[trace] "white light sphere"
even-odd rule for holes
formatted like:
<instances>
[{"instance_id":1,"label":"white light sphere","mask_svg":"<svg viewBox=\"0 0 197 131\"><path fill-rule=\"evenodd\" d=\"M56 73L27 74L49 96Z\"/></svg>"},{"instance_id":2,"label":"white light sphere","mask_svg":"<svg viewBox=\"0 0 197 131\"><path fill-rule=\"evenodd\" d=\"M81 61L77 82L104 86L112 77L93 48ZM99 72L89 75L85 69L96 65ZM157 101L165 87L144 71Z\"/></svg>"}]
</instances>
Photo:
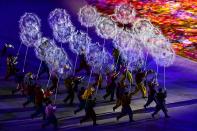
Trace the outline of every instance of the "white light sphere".
<instances>
[{"instance_id":1,"label":"white light sphere","mask_svg":"<svg viewBox=\"0 0 197 131\"><path fill-rule=\"evenodd\" d=\"M98 20L96 27L96 33L101 37L105 39L112 39L116 36L117 32L117 28L118 28L115 22L114 22L108 18L102 17L101 16L100 20Z\"/></svg>"},{"instance_id":2,"label":"white light sphere","mask_svg":"<svg viewBox=\"0 0 197 131\"><path fill-rule=\"evenodd\" d=\"M47 49L48 51L51 47L52 49L55 48L55 45L54 41L49 39L45 37L44 37L40 39L36 42L34 51L35 51L37 57L42 60L45 60Z\"/></svg>"},{"instance_id":3,"label":"white light sphere","mask_svg":"<svg viewBox=\"0 0 197 131\"><path fill-rule=\"evenodd\" d=\"M34 46L34 45L38 39L39 40L41 38L40 25L41 27L40 20L36 14L32 13L25 13L20 19L19 23L20 33L20 38L23 44L24 44L29 47Z\"/></svg>"},{"instance_id":4,"label":"white light sphere","mask_svg":"<svg viewBox=\"0 0 197 131\"><path fill-rule=\"evenodd\" d=\"M71 36L75 31L75 27L72 25L69 14L67 13L65 9L56 9L51 12L50 12L48 20L50 26L53 31L54 38L59 42L61 43L65 43L69 42Z\"/></svg>"},{"instance_id":5,"label":"white light sphere","mask_svg":"<svg viewBox=\"0 0 197 131\"><path fill-rule=\"evenodd\" d=\"M85 33L81 31L78 31L73 34L72 35L70 40L70 44L68 45L70 45L70 49L77 54L81 54L88 53L89 51L89 45L91 42L91 40L87 33Z\"/></svg>"},{"instance_id":6,"label":"white light sphere","mask_svg":"<svg viewBox=\"0 0 197 131\"><path fill-rule=\"evenodd\" d=\"M89 53L86 54L86 58L89 64L94 67L99 68L102 66L102 62L103 48L98 44L100 43L93 43L95 44L91 44L89 47Z\"/></svg>"},{"instance_id":7,"label":"white light sphere","mask_svg":"<svg viewBox=\"0 0 197 131\"><path fill-rule=\"evenodd\" d=\"M135 19L136 13L134 6L130 4L122 4L118 6L116 6L114 15L116 20L121 23L124 24L126 24L133 23Z\"/></svg>"},{"instance_id":8,"label":"white light sphere","mask_svg":"<svg viewBox=\"0 0 197 131\"><path fill-rule=\"evenodd\" d=\"M99 15L95 8L94 7L89 5L86 5L81 8L80 9L78 14L79 20L81 24L82 25L86 27L90 27L95 26L97 21L99 17Z\"/></svg>"}]
</instances>

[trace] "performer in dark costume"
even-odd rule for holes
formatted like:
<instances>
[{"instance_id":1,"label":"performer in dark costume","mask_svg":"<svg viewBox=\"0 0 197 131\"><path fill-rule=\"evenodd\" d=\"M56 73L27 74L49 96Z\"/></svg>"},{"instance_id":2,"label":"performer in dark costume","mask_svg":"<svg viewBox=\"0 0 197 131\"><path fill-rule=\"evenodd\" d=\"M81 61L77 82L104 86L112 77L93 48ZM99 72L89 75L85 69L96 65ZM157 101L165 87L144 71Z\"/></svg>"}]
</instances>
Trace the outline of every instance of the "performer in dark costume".
<instances>
[{"instance_id":1,"label":"performer in dark costume","mask_svg":"<svg viewBox=\"0 0 197 131\"><path fill-rule=\"evenodd\" d=\"M3 48L0 53L0 59L6 55L8 48L14 48L14 46L10 44L4 44Z\"/></svg>"},{"instance_id":2,"label":"performer in dark costume","mask_svg":"<svg viewBox=\"0 0 197 131\"><path fill-rule=\"evenodd\" d=\"M75 94L74 90L74 86L73 77L72 76L68 76L65 80L64 83L67 90L68 95L67 96L63 101L65 102L63 103L67 103L68 100L70 100L69 105L73 105L74 95Z\"/></svg>"},{"instance_id":3,"label":"performer in dark costume","mask_svg":"<svg viewBox=\"0 0 197 131\"><path fill-rule=\"evenodd\" d=\"M3 48L0 53L0 59L4 56L5 56L7 52L7 48L6 43L3 47Z\"/></svg>"},{"instance_id":4,"label":"performer in dark costume","mask_svg":"<svg viewBox=\"0 0 197 131\"><path fill-rule=\"evenodd\" d=\"M74 91L77 92L78 92L79 85L82 81L83 77L77 76L79 77L74 76L76 77L73 77Z\"/></svg>"},{"instance_id":5,"label":"performer in dark costume","mask_svg":"<svg viewBox=\"0 0 197 131\"><path fill-rule=\"evenodd\" d=\"M51 76L51 80L52 84L50 88L49 87L50 91L56 91L58 87L58 84L59 80L57 75L55 74L57 73L52 73Z\"/></svg>"},{"instance_id":6,"label":"performer in dark costume","mask_svg":"<svg viewBox=\"0 0 197 131\"><path fill-rule=\"evenodd\" d=\"M79 104L78 108L74 111L74 115L75 114L78 112L79 112L85 108L85 102L86 102L82 97L83 93L84 95L85 89L84 87L80 87L82 88L79 90L77 95L80 103Z\"/></svg>"},{"instance_id":7,"label":"performer in dark costume","mask_svg":"<svg viewBox=\"0 0 197 131\"><path fill-rule=\"evenodd\" d=\"M17 84L17 85L16 89L12 90L12 94L13 96L16 92L21 91L24 96L25 86L24 88L25 84L24 86L24 81L25 73L21 72L17 72L15 76L15 80Z\"/></svg>"},{"instance_id":8,"label":"performer in dark costume","mask_svg":"<svg viewBox=\"0 0 197 131\"><path fill-rule=\"evenodd\" d=\"M95 101L97 100L93 99L92 100L92 96L89 96L88 99L84 100L86 101L85 104L85 115L80 121L80 123L82 123L89 119L90 117L93 121L93 126L97 125L96 120L96 114L93 108L94 108L94 107L96 103Z\"/></svg>"},{"instance_id":9,"label":"performer in dark costume","mask_svg":"<svg viewBox=\"0 0 197 131\"><path fill-rule=\"evenodd\" d=\"M107 82L106 93L103 97L105 100L110 94L111 96L110 101L114 101L114 95L116 87L116 83L115 80L117 79L118 73L113 72L111 73L107 73Z\"/></svg>"},{"instance_id":10,"label":"performer in dark costume","mask_svg":"<svg viewBox=\"0 0 197 131\"><path fill-rule=\"evenodd\" d=\"M64 100L65 104L70 98L70 103L68 104L72 105L73 103L74 98L75 94L75 92L78 92L78 87L81 82L83 78L81 77L70 76L66 78L64 84L65 82L65 86L67 90L68 95L67 96Z\"/></svg>"},{"instance_id":11,"label":"performer in dark costume","mask_svg":"<svg viewBox=\"0 0 197 131\"><path fill-rule=\"evenodd\" d=\"M130 104L132 93L125 92L121 99L121 103L122 107L121 113L117 116L117 120L118 120L122 117L128 114L129 116L130 122L133 122L133 112L130 106Z\"/></svg>"},{"instance_id":12,"label":"performer in dark costume","mask_svg":"<svg viewBox=\"0 0 197 131\"><path fill-rule=\"evenodd\" d=\"M159 88L159 92L157 93L155 97L156 103L156 105L154 113L152 115L153 119L155 115L161 110L162 110L165 115L166 118L169 118L169 116L167 112L168 112L167 108L166 107L166 102L165 104L166 101L165 100L167 96L167 92L166 89L163 93L162 88Z\"/></svg>"},{"instance_id":13,"label":"performer in dark costume","mask_svg":"<svg viewBox=\"0 0 197 131\"><path fill-rule=\"evenodd\" d=\"M148 89L149 89L148 92L148 99L145 105L144 106L145 110L146 108L146 107L150 105L154 100L155 102L156 89L155 89L158 85L159 87L159 85L156 79L154 77L152 80L147 83Z\"/></svg>"},{"instance_id":14,"label":"performer in dark costume","mask_svg":"<svg viewBox=\"0 0 197 131\"><path fill-rule=\"evenodd\" d=\"M16 57L14 57L14 56L10 54L9 56L8 54L7 61L7 69L6 73L5 80L8 80L10 78L8 77L14 76L15 76L15 75L18 70L16 67L17 63L18 63Z\"/></svg>"},{"instance_id":15,"label":"performer in dark costume","mask_svg":"<svg viewBox=\"0 0 197 131\"><path fill-rule=\"evenodd\" d=\"M113 108L113 112L114 111L121 105L121 101L122 97L123 96L126 89L124 89L128 86L124 84L126 83L122 82L124 83L119 82L117 85L118 85L117 88L116 92L116 96L117 100L116 99L116 104Z\"/></svg>"},{"instance_id":16,"label":"performer in dark costume","mask_svg":"<svg viewBox=\"0 0 197 131\"><path fill-rule=\"evenodd\" d=\"M23 107L27 107L25 106L31 103L35 104L35 88L36 84L32 73L30 72L26 74L24 78L25 93L27 97L27 98L26 102L23 103Z\"/></svg>"},{"instance_id":17,"label":"performer in dark costume","mask_svg":"<svg viewBox=\"0 0 197 131\"><path fill-rule=\"evenodd\" d=\"M43 115L43 120L45 120L46 116L44 106L43 107L44 99L44 92L40 86L38 85L36 85L35 92L35 104L36 110L31 116L32 119L38 115L41 114Z\"/></svg>"}]
</instances>

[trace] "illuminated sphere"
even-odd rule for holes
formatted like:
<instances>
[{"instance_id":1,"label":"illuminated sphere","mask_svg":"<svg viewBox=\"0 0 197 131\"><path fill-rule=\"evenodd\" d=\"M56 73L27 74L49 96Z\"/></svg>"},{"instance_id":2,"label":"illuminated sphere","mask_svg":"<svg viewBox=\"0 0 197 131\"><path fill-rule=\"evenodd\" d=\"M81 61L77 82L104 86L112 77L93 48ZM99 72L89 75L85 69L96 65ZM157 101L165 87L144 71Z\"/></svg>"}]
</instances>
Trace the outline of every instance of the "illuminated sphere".
<instances>
[{"instance_id":1,"label":"illuminated sphere","mask_svg":"<svg viewBox=\"0 0 197 131\"><path fill-rule=\"evenodd\" d=\"M47 38L44 37L40 39L36 42L36 45L34 49L35 52L37 57L42 60L45 60L47 50L53 49L55 46L55 45L54 41L51 40Z\"/></svg>"},{"instance_id":2,"label":"illuminated sphere","mask_svg":"<svg viewBox=\"0 0 197 131\"><path fill-rule=\"evenodd\" d=\"M27 46L33 46L38 39L40 39L41 35L40 30L41 23L40 25L40 20L36 14L32 13L25 13L20 19L19 23L20 33L20 37L22 42Z\"/></svg>"},{"instance_id":3,"label":"illuminated sphere","mask_svg":"<svg viewBox=\"0 0 197 131\"><path fill-rule=\"evenodd\" d=\"M103 74L106 74L106 72L112 72L114 69L114 59L112 55L108 52L104 50L103 49L103 54L101 58L102 60L103 58L102 63L102 70L101 70Z\"/></svg>"},{"instance_id":4,"label":"illuminated sphere","mask_svg":"<svg viewBox=\"0 0 197 131\"><path fill-rule=\"evenodd\" d=\"M115 13L114 15L116 20L119 22L123 24L126 24L133 23L134 19L135 21L136 12L134 6L130 4L121 4L121 5L116 7L115 9Z\"/></svg>"},{"instance_id":5,"label":"illuminated sphere","mask_svg":"<svg viewBox=\"0 0 197 131\"><path fill-rule=\"evenodd\" d=\"M144 55L142 49L137 49L139 50L135 49L129 49L131 50L126 50L122 55L123 59L125 60L127 64L129 69L132 70L138 68L136 67L140 67L144 65Z\"/></svg>"},{"instance_id":6,"label":"illuminated sphere","mask_svg":"<svg viewBox=\"0 0 197 131\"><path fill-rule=\"evenodd\" d=\"M23 44L27 46L28 47L34 46L39 39L41 39L42 36L40 32L36 34L31 34L27 32L21 32L20 34L20 38Z\"/></svg>"},{"instance_id":7,"label":"illuminated sphere","mask_svg":"<svg viewBox=\"0 0 197 131\"><path fill-rule=\"evenodd\" d=\"M119 49L120 51L129 50L127 49L131 48L133 47L131 46L135 44L133 38L132 34L126 31L122 30L120 30L117 34L115 38L113 39L114 47Z\"/></svg>"},{"instance_id":8,"label":"illuminated sphere","mask_svg":"<svg viewBox=\"0 0 197 131\"><path fill-rule=\"evenodd\" d=\"M154 31L154 27L148 19L138 18L140 19L137 19L134 23L132 28L132 32L143 42L146 42L148 38L152 35Z\"/></svg>"},{"instance_id":9,"label":"illuminated sphere","mask_svg":"<svg viewBox=\"0 0 197 131\"><path fill-rule=\"evenodd\" d=\"M111 20L109 18L101 17L96 26L96 31L99 36L105 39L111 39L115 37L117 33L117 27L116 23L115 23Z\"/></svg>"},{"instance_id":10,"label":"illuminated sphere","mask_svg":"<svg viewBox=\"0 0 197 131\"><path fill-rule=\"evenodd\" d=\"M67 14L66 10L62 9L55 9L54 11L50 12L48 20L50 26L53 31L53 35L56 40L61 43L65 43L69 42L71 35L75 32L75 28L72 24L70 20L70 16Z\"/></svg>"},{"instance_id":11,"label":"illuminated sphere","mask_svg":"<svg viewBox=\"0 0 197 131\"><path fill-rule=\"evenodd\" d=\"M86 54L86 58L89 64L93 67L100 68L102 65L102 60L103 50L101 46L100 47L98 43L94 43L96 44L91 44L89 47L89 53Z\"/></svg>"},{"instance_id":12,"label":"illuminated sphere","mask_svg":"<svg viewBox=\"0 0 197 131\"><path fill-rule=\"evenodd\" d=\"M27 32L31 32L30 34L38 33L40 30L40 25L41 27L40 20L36 14L32 13L25 13L20 19L19 24L20 30L23 31Z\"/></svg>"},{"instance_id":13,"label":"illuminated sphere","mask_svg":"<svg viewBox=\"0 0 197 131\"><path fill-rule=\"evenodd\" d=\"M48 65L50 65L50 68L51 66L54 70L58 71L59 74L64 74L62 73L66 70L65 69L69 70L71 67L69 60L66 53L65 53L63 49L58 47L54 47L53 49L49 48L46 53L46 57L45 59Z\"/></svg>"},{"instance_id":14,"label":"illuminated sphere","mask_svg":"<svg viewBox=\"0 0 197 131\"><path fill-rule=\"evenodd\" d=\"M162 66L167 67L173 64L175 59L175 53L173 49L172 48L166 49L168 50L161 49L159 54L158 55L154 57L154 59L158 65Z\"/></svg>"},{"instance_id":15,"label":"illuminated sphere","mask_svg":"<svg viewBox=\"0 0 197 131\"><path fill-rule=\"evenodd\" d=\"M171 45L168 40L163 40L162 39L155 41L154 44L151 49L150 53L154 59L155 61L158 65L167 67L173 64L173 63L175 59L175 53Z\"/></svg>"},{"instance_id":16,"label":"illuminated sphere","mask_svg":"<svg viewBox=\"0 0 197 131\"><path fill-rule=\"evenodd\" d=\"M134 23L132 29L133 27L133 32L139 34L152 32L154 28L154 27L148 19L140 18L138 18Z\"/></svg>"},{"instance_id":17,"label":"illuminated sphere","mask_svg":"<svg viewBox=\"0 0 197 131\"><path fill-rule=\"evenodd\" d=\"M77 32L75 32L72 36L70 40L70 46L71 50L77 54L81 54L89 52L89 44L91 43L91 39L90 38L86 33L79 31Z\"/></svg>"},{"instance_id":18,"label":"illuminated sphere","mask_svg":"<svg viewBox=\"0 0 197 131\"><path fill-rule=\"evenodd\" d=\"M82 25L86 27L91 27L96 25L97 20L99 16L99 15L94 7L93 7L89 5L85 5L85 6L81 8L78 15L79 19L79 20L81 24Z\"/></svg>"},{"instance_id":19,"label":"illuminated sphere","mask_svg":"<svg viewBox=\"0 0 197 131\"><path fill-rule=\"evenodd\" d=\"M65 9L60 9L58 8L56 9L51 12L50 12L48 20L50 27L53 28L55 24L56 25L66 25L67 23L71 23L69 14L67 13Z\"/></svg>"},{"instance_id":20,"label":"illuminated sphere","mask_svg":"<svg viewBox=\"0 0 197 131\"><path fill-rule=\"evenodd\" d=\"M150 36L147 40L145 44L145 47L149 53L157 52L158 51L157 48L161 45L165 45L166 44L170 45L170 42L162 35L158 36L154 35L155 36Z\"/></svg>"}]
</instances>

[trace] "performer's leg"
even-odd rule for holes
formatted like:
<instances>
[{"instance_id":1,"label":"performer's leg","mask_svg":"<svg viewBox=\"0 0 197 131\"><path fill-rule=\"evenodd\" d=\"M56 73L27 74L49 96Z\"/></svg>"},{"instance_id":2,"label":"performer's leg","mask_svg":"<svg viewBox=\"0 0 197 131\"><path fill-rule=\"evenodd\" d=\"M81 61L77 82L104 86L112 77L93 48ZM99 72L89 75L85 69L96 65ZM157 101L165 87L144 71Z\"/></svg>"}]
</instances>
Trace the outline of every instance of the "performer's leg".
<instances>
[{"instance_id":1,"label":"performer's leg","mask_svg":"<svg viewBox=\"0 0 197 131\"><path fill-rule=\"evenodd\" d=\"M119 99L117 99L116 104L113 108L113 112L114 111L121 105L121 100Z\"/></svg>"},{"instance_id":2,"label":"performer's leg","mask_svg":"<svg viewBox=\"0 0 197 131\"><path fill-rule=\"evenodd\" d=\"M115 89L113 87L111 90L111 96L110 101L114 101L114 97Z\"/></svg>"},{"instance_id":3,"label":"performer's leg","mask_svg":"<svg viewBox=\"0 0 197 131\"><path fill-rule=\"evenodd\" d=\"M82 123L86 121L89 117L89 113L87 111L85 115L80 121L80 123Z\"/></svg>"},{"instance_id":4,"label":"performer's leg","mask_svg":"<svg viewBox=\"0 0 197 131\"><path fill-rule=\"evenodd\" d=\"M94 110L92 108L90 115L90 116L93 121L93 125L96 125L96 114Z\"/></svg>"},{"instance_id":5,"label":"performer's leg","mask_svg":"<svg viewBox=\"0 0 197 131\"><path fill-rule=\"evenodd\" d=\"M164 106L166 105L162 105L161 110L162 108L163 113L164 113L166 118L170 117L169 116L167 112L168 112L166 107Z\"/></svg>"},{"instance_id":6,"label":"performer's leg","mask_svg":"<svg viewBox=\"0 0 197 131\"><path fill-rule=\"evenodd\" d=\"M131 107L128 107L128 112L127 110L129 117L131 123L133 120L133 113Z\"/></svg>"},{"instance_id":7,"label":"performer's leg","mask_svg":"<svg viewBox=\"0 0 197 131\"><path fill-rule=\"evenodd\" d=\"M85 103L80 103L78 108L74 111L74 115L75 114L78 112L79 112L84 109Z\"/></svg>"},{"instance_id":8,"label":"performer's leg","mask_svg":"<svg viewBox=\"0 0 197 131\"><path fill-rule=\"evenodd\" d=\"M38 115L43 112L43 108L42 105L37 105L36 110L32 115L31 113L31 117L32 119Z\"/></svg>"},{"instance_id":9,"label":"performer's leg","mask_svg":"<svg viewBox=\"0 0 197 131\"><path fill-rule=\"evenodd\" d=\"M148 96L148 99L145 105L144 106L145 108L151 104L153 102L154 98L153 96Z\"/></svg>"},{"instance_id":10,"label":"performer's leg","mask_svg":"<svg viewBox=\"0 0 197 131\"><path fill-rule=\"evenodd\" d=\"M135 89L134 92L132 92L133 95L137 94L140 89L139 84L137 84Z\"/></svg>"},{"instance_id":11,"label":"performer's leg","mask_svg":"<svg viewBox=\"0 0 197 131\"><path fill-rule=\"evenodd\" d=\"M143 83L140 83L140 90L142 94L143 98L147 97L146 96L146 92L147 94L146 89L146 88Z\"/></svg>"},{"instance_id":12,"label":"performer's leg","mask_svg":"<svg viewBox=\"0 0 197 131\"><path fill-rule=\"evenodd\" d=\"M109 89L109 87L106 87L106 93L103 97L105 100L111 93Z\"/></svg>"},{"instance_id":13,"label":"performer's leg","mask_svg":"<svg viewBox=\"0 0 197 131\"><path fill-rule=\"evenodd\" d=\"M117 120L118 120L127 114L127 112L125 108L122 108L121 113L117 116Z\"/></svg>"},{"instance_id":14,"label":"performer's leg","mask_svg":"<svg viewBox=\"0 0 197 131\"><path fill-rule=\"evenodd\" d=\"M71 97L71 95L69 91L67 96L63 101L66 103Z\"/></svg>"},{"instance_id":15,"label":"performer's leg","mask_svg":"<svg viewBox=\"0 0 197 131\"><path fill-rule=\"evenodd\" d=\"M72 105L73 104L74 96L74 91L71 91L70 96L70 103L68 104Z\"/></svg>"},{"instance_id":16,"label":"performer's leg","mask_svg":"<svg viewBox=\"0 0 197 131\"><path fill-rule=\"evenodd\" d=\"M153 118L155 114L156 115L161 109L161 106L160 105L156 105L156 107L154 113L153 112L152 116Z\"/></svg>"}]
</instances>

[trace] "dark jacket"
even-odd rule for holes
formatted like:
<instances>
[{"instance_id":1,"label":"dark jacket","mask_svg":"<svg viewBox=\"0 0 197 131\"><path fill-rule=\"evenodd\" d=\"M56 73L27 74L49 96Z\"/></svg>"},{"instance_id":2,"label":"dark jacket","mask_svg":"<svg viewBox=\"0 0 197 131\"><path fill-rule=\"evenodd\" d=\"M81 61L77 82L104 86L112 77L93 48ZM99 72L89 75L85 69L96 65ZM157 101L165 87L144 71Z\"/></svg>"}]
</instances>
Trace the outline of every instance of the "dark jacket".
<instances>
[{"instance_id":1,"label":"dark jacket","mask_svg":"<svg viewBox=\"0 0 197 131\"><path fill-rule=\"evenodd\" d=\"M166 91L164 92L160 92L156 94L156 98L157 104L164 104L165 103L165 99L167 96L167 92Z\"/></svg>"},{"instance_id":2,"label":"dark jacket","mask_svg":"<svg viewBox=\"0 0 197 131\"><path fill-rule=\"evenodd\" d=\"M155 86L158 85L152 82L148 82L149 92L148 92L150 96L155 96L156 93Z\"/></svg>"}]
</instances>

